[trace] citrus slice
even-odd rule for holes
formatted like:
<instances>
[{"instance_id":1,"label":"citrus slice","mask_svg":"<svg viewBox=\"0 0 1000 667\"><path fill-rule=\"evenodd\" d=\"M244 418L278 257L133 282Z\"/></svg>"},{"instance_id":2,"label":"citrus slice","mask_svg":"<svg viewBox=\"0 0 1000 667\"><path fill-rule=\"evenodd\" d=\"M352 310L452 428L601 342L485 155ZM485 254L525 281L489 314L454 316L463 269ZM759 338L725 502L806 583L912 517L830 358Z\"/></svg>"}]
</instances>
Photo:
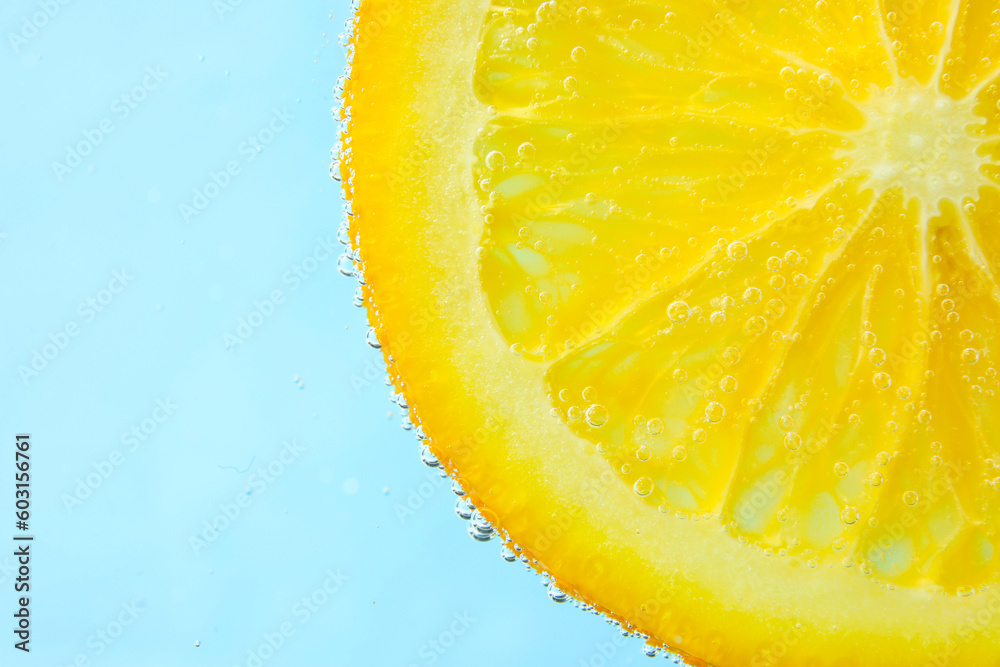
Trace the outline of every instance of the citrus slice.
<instances>
[{"instance_id":1,"label":"citrus slice","mask_svg":"<svg viewBox=\"0 0 1000 667\"><path fill-rule=\"evenodd\" d=\"M995 0L683 0L362 0L353 30L352 65L344 91L342 172L350 208L349 233L371 319L395 382L438 460L460 483L482 515L561 590L697 663L729 667L772 665L1000 665L998 381L994 355L1000 318L1000 170L1000 3Z\"/></svg>"}]
</instances>

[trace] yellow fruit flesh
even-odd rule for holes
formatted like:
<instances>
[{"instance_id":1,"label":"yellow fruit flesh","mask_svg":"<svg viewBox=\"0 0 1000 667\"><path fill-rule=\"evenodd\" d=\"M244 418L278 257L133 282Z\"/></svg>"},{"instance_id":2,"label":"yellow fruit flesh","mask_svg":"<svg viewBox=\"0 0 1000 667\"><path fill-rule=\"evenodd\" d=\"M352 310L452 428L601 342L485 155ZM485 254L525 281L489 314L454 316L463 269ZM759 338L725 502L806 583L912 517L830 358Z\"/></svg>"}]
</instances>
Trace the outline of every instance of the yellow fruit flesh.
<instances>
[{"instance_id":1,"label":"yellow fruit flesh","mask_svg":"<svg viewBox=\"0 0 1000 667\"><path fill-rule=\"evenodd\" d=\"M998 311L995 167L998 90L991 85L997 14L992 3L927 2L919 3L589 3L387 2L363 2L347 99L352 111L350 154L345 166L372 313L394 373L439 457L494 522L556 578L561 587L664 643L714 665L922 665L942 653L951 664L994 664L999 658L996 582L996 373L992 356Z\"/></svg>"}]
</instances>

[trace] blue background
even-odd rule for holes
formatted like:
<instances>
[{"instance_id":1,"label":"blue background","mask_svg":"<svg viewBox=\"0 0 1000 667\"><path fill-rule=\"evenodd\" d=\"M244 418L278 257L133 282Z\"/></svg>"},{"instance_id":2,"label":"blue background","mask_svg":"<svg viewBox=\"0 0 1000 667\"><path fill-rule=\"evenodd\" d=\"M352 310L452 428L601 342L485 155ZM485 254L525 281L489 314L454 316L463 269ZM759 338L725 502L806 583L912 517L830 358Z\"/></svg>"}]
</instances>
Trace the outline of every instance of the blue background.
<instances>
[{"instance_id":1,"label":"blue background","mask_svg":"<svg viewBox=\"0 0 1000 667\"><path fill-rule=\"evenodd\" d=\"M399 408L390 402L380 355L365 345L365 313L352 305L355 283L339 274L336 254L321 262L340 222L341 196L329 169L338 129L330 113L345 54L338 40L350 10L348 3L244 1L230 6L207 0L160 3L6 0L0 7L0 82L3 92L0 158L0 417L0 508L0 545L13 543L14 434L31 433L33 485L32 653L17 652L4 622L0 664L136 666L323 665L622 665L645 662L638 639L626 642L602 619L549 600L539 578L499 558L500 543L474 543L455 514L451 484L421 464L414 435L401 430ZM0 547L0 614L9 619L15 608L11 548ZM242 319L252 335L229 345ZM285 441L295 441L301 452L280 458ZM280 648L259 650L269 636Z\"/></svg>"}]
</instances>

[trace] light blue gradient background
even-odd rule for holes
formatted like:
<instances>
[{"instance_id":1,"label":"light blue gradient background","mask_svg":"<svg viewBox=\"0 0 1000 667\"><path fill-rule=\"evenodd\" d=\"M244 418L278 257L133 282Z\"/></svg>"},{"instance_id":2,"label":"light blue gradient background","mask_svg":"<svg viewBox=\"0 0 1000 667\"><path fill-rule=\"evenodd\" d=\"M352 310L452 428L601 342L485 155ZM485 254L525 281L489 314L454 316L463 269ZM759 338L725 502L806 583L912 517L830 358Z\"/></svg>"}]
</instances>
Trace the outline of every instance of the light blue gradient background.
<instances>
[{"instance_id":1,"label":"light blue gradient background","mask_svg":"<svg viewBox=\"0 0 1000 667\"><path fill-rule=\"evenodd\" d=\"M0 665L70 665L82 654L92 665L138 667L247 665L247 653L288 620L297 632L263 665L621 665L646 663L637 641L624 642L602 619L549 601L539 578L501 560L497 541L482 546L468 537L448 483L439 484L417 513L401 521L395 509L434 475L420 463L414 437L400 429L398 408L389 402L379 355L365 345L365 313L351 304L355 285L338 273L335 256L293 292L281 277L313 252L318 238L335 237L342 207L338 184L329 177L330 148L337 142L333 89L345 62L338 38L350 10L346 1L286 3L246 0L220 19L212 0L154 3L72 0L16 54L7 36L38 10L37 1L7 0L0 7L0 128L0 356L0 550ZM13 649L11 557L14 433L33 435L33 650L29 656ZM250 474L220 467L266 466L292 438L306 450L199 554L188 543L247 487ZM177 208L231 159L244 168L202 214L185 224ZM277 287L287 299L245 344L226 350L222 337ZM106 117L116 129L61 183L51 165ZM27 387L17 370L71 321L82 331ZM117 448L125 461L83 504L68 512L62 499ZM158 398L180 406L137 451L127 452L120 435L152 414ZM292 607L323 584L327 570L341 571L349 581L303 625ZM76 309L125 267L135 280L90 323ZM111 109L115 100L142 82L146 67L159 67L169 76L124 120ZM285 107L295 118L250 164L237 148ZM87 639L116 619L123 603L141 603L140 617L100 656ZM456 613L476 620L442 655L427 642L446 637ZM613 654L603 664L599 645Z\"/></svg>"}]
</instances>

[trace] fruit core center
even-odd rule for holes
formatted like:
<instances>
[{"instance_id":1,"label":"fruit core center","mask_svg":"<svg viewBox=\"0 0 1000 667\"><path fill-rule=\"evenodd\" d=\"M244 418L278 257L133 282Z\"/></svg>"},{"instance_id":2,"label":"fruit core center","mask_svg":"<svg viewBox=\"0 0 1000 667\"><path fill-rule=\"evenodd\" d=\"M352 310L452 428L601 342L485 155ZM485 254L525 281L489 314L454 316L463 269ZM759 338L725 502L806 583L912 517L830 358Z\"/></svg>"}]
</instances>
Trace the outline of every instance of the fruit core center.
<instances>
[{"instance_id":1,"label":"fruit core center","mask_svg":"<svg viewBox=\"0 0 1000 667\"><path fill-rule=\"evenodd\" d=\"M985 133L985 118L974 114L975 96L957 100L938 91L936 86L924 86L907 80L896 88L881 91L858 107L867 120L863 128L847 136L849 146L841 155L849 161L851 172L868 174L867 184L878 192L901 187L907 199L915 197L921 200L926 215L938 214L940 200L947 199L962 207L979 198L978 187L992 184L980 169L990 158L979 154Z\"/></svg>"}]
</instances>

